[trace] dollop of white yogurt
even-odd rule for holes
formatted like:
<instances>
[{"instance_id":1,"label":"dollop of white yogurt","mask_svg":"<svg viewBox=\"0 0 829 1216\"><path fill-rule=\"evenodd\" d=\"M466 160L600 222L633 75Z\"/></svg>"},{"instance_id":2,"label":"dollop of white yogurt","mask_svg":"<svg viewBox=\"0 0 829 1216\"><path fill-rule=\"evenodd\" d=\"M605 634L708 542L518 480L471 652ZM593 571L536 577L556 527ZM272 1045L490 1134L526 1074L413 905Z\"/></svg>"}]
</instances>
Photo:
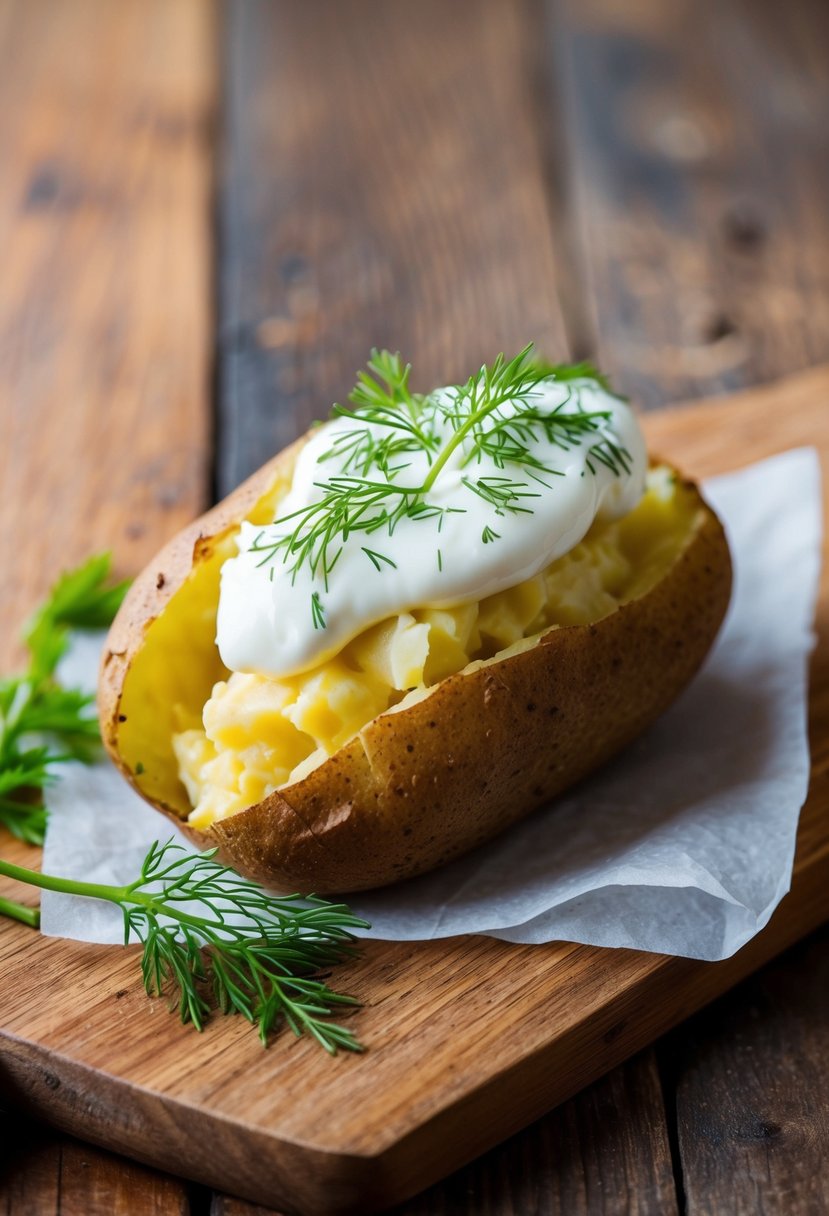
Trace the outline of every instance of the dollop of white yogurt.
<instances>
[{"instance_id":1,"label":"dollop of white yogurt","mask_svg":"<svg viewBox=\"0 0 829 1216\"><path fill-rule=\"evenodd\" d=\"M415 607L445 607L484 598L524 581L570 550L585 536L597 516L619 518L635 507L644 491L647 460L644 438L632 409L594 380L560 381L553 378L538 383L529 400L536 413L601 415L594 430L586 429L562 445L560 429L546 435L540 426L527 448L534 463L495 459L475 448L471 432L453 451L426 492L416 498L427 509L398 519L390 535L387 527L332 537L328 563L339 554L325 581L320 566L287 553L286 540L303 520L294 514L323 499L334 477L364 475L345 466L343 453L350 434L367 431L381 440L389 430L358 415L339 416L318 428L299 454L290 492L281 504L277 520L266 528L243 522L238 537L238 553L222 565L216 644L228 669L277 677L296 674L323 661L372 624ZM430 422L435 436L431 452L424 449L405 453L389 480L397 487L420 487L458 427L439 409ZM513 484L512 510L490 500L489 489L507 481ZM528 405L528 397L500 405L494 417L507 420ZM454 389L441 389L431 399L450 403ZM382 483L388 479L372 469L365 479ZM392 508L401 500L393 494L387 501Z\"/></svg>"}]
</instances>

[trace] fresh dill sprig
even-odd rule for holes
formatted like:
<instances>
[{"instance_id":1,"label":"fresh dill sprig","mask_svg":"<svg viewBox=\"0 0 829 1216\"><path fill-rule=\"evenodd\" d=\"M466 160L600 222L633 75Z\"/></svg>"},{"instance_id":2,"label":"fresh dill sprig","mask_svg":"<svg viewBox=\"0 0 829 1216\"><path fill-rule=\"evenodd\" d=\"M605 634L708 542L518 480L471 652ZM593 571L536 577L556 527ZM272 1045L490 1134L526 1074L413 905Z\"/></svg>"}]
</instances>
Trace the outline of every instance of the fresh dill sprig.
<instances>
[{"instance_id":1,"label":"fresh dill sprig","mask_svg":"<svg viewBox=\"0 0 829 1216\"><path fill-rule=\"evenodd\" d=\"M503 516L505 512L525 514L532 514L531 508L521 505L522 500L539 497L538 492L530 490L525 482L513 482L509 478L491 477L483 477L474 480L466 477L462 479L464 485L494 508L495 514Z\"/></svg>"},{"instance_id":2,"label":"fresh dill sprig","mask_svg":"<svg viewBox=\"0 0 829 1216\"><path fill-rule=\"evenodd\" d=\"M423 502L417 490L355 476L337 476L324 483L315 483L323 492L323 497L317 502L280 518L278 524L294 523L293 530L275 539L263 528L250 547L250 552L262 554L259 565L265 565L281 554L285 561L290 560L293 577L303 565L328 589L330 577L342 552L345 540L353 533L371 535L381 530L391 537L402 519L435 520L439 532L443 516L461 510ZM379 570L378 559L391 566L392 559L376 550L366 551L367 559Z\"/></svg>"},{"instance_id":3,"label":"fresh dill sprig","mask_svg":"<svg viewBox=\"0 0 829 1216\"><path fill-rule=\"evenodd\" d=\"M378 571L382 571L384 565L387 567L397 569L397 563L391 558L386 555L370 549L364 546L362 550L369 558Z\"/></svg>"},{"instance_id":4,"label":"fresh dill sprig","mask_svg":"<svg viewBox=\"0 0 829 1216\"><path fill-rule=\"evenodd\" d=\"M422 394L412 393L409 388L411 364L403 365L400 355L373 348L368 364L368 371L358 371L357 383L349 396L355 412L364 409L388 413L395 419L395 425L399 425L396 415L400 412L400 406L404 407L404 412L412 422L416 423L421 414L424 398ZM335 413L342 408L335 406Z\"/></svg>"},{"instance_id":5,"label":"fresh dill sprig","mask_svg":"<svg viewBox=\"0 0 829 1216\"><path fill-rule=\"evenodd\" d=\"M337 1050L362 1051L352 1031L332 1021L337 1010L358 1005L354 998L334 992L325 981L328 968L356 954L354 929L370 927L344 907L312 896L272 896L215 860L215 850L193 855L172 842L152 844L137 878L122 888L46 875L0 860L0 874L40 888L110 902L120 907L124 920L124 942L139 941L143 947L141 967L145 989L150 996L169 995L183 1022L202 1030L211 1012L236 1013L257 1026L262 1043L282 1023L298 1035L307 1034L333 1055ZM0 900L0 912L33 924L34 910Z\"/></svg>"},{"instance_id":6,"label":"fresh dill sprig","mask_svg":"<svg viewBox=\"0 0 829 1216\"><path fill-rule=\"evenodd\" d=\"M501 355L460 384L428 394L413 393L409 385L411 369L397 354L374 350L350 397L351 410L335 405L332 416L351 418L352 425L334 432L330 448L321 455L319 463L334 462L338 470L327 479L314 482L318 500L276 519L277 532L263 528L251 546L263 566L280 560L294 579L303 568L325 590L346 542L353 534L392 536L403 519L431 521L439 533L447 513L464 512L464 507L442 507L426 498L444 467L460 448L463 486L492 506L496 515L533 513L532 502L562 471L539 459L535 451L542 441L564 453L588 440L585 463L592 474L600 464L618 476L631 470L631 456L606 430L611 411L583 408L581 394L586 380L610 392L608 382L588 364L554 365L532 359L532 343L510 360ZM552 380L565 387L565 397L553 409L539 409L540 386ZM373 544L360 547L378 573L395 563ZM426 458L426 473L415 483L404 476L414 453ZM314 628L324 627L319 591L311 593ZM510 475L496 478L475 472L485 459ZM498 533L488 528L486 543L499 539Z\"/></svg>"},{"instance_id":7,"label":"fresh dill sprig","mask_svg":"<svg viewBox=\"0 0 829 1216\"><path fill-rule=\"evenodd\" d=\"M429 400L425 395L413 393L409 387L411 364L403 365L400 355L372 349L367 371L359 372L356 386L349 395L351 410L335 404L332 411L332 417L363 417L386 428L381 437L369 428L353 427L337 434L329 451L322 456L323 461L336 459L343 474L355 472L364 476L373 468L389 477L409 466L405 455L421 451L432 452L440 443L433 427L434 413L428 408Z\"/></svg>"},{"instance_id":8,"label":"fresh dill sprig","mask_svg":"<svg viewBox=\"0 0 829 1216\"><path fill-rule=\"evenodd\" d=\"M41 795L45 786L53 779L53 766L69 760L92 761L99 742L98 722L94 712L94 696L63 687L55 677L56 667L66 650L70 628L101 628L110 623L127 589L127 582L109 586L110 554L100 554L57 580L44 604L33 614L22 635L30 656L27 669L22 675L0 679L0 821L18 838L30 844L42 844L46 825L46 814Z\"/></svg>"}]
</instances>

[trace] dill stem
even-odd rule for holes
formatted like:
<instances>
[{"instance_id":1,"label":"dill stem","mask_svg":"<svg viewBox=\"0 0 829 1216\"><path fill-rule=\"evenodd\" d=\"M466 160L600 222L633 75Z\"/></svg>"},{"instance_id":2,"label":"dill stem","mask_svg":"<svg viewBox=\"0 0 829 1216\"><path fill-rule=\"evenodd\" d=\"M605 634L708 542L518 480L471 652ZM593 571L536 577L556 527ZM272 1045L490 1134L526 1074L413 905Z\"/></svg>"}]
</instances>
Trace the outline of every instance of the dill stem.
<instances>
[{"instance_id":1,"label":"dill stem","mask_svg":"<svg viewBox=\"0 0 829 1216\"><path fill-rule=\"evenodd\" d=\"M474 412L467 419L452 437L438 456L435 462L431 467L422 485L414 492L424 493L431 489L438 475L452 454L462 442L465 437L478 421L496 408L501 403L497 401Z\"/></svg>"},{"instance_id":2,"label":"dill stem","mask_svg":"<svg viewBox=\"0 0 829 1216\"><path fill-rule=\"evenodd\" d=\"M155 894L138 890L135 885L119 887L48 875L18 866L0 859L0 874L26 884L61 893L97 899L122 906L126 904L143 905L159 915L163 915L195 929L211 928L213 921L189 914L164 902L160 892Z\"/></svg>"},{"instance_id":3,"label":"dill stem","mask_svg":"<svg viewBox=\"0 0 829 1216\"><path fill-rule=\"evenodd\" d=\"M118 902L144 906L157 915L166 916L179 923L200 930L210 930L215 929L215 921L186 913L177 908L163 902L159 894L137 891L130 887L122 888L122 898ZM237 940L245 936L237 927L228 925L222 927ZM193 896L193 902L201 902L198 896Z\"/></svg>"},{"instance_id":4,"label":"dill stem","mask_svg":"<svg viewBox=\"0 0 829 1216\"><path fill-rule=\"evenodd\" d=\"M32 908L16 902L0 897L0 915L10 918L36 929L40 927L40 912L38 908Z\"/></svg>"},{"instance_id":5,"label":"dill stem","mask_svg":"<svg viewBox=\"0 0 829 1216\"><path fill-rule=\"evenodd\" d=\"M504 403L507 398L501 398L496 396L494 400L489 400L485 405L474 411L454 433L431 467L422 485L414 492L419 494L426 493L433 485L440 472L452 454L460 445L468 433L483 419Z\"/></svg>"},{"instance_id":6,"label":"dill stem","mask_svg":"<svg viewBox=\"0 0 829 1216\"><path fill-rule=\"evenodd\" d=\"M0 874L22 883L57 892L83 896L120 904L129 896L129 888L98 884L48 875L0 859Z\"/></svg>"}]
</instances>

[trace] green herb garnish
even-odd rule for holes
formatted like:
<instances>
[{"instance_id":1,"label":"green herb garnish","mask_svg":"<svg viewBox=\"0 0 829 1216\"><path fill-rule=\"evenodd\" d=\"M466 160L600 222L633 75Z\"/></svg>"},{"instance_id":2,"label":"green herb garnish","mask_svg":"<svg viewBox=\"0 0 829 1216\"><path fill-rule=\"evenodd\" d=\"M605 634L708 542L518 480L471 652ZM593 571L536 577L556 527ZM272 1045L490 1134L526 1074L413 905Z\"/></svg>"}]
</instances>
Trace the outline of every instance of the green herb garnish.
<instances>
[{"instance_id":1,"label":"green herb garnish","mask_svg":"<svg viewBox=\"0 0 829 1216\"><path fill-rule=\"evenodd\" d=\"M117 904L123 913L125 945L134 940L143 944L141 968L146 990L151 997L170 991L182 1020L202 1029L212 1009L239 1014L258 1026L262 1043L281 1021L298 1034L308 1034L330 1052L362 1050L351 1031L331 1021L335 1009L358 1004L353 998L332 992L320 972L355 953L353 929L370 927L342 906L313 897L274 897L214 860L215 850L194 855L171 842L163 845L152 844L135 882L119 887L41 874L0 859L0 874L31 886ZM62 687L54 677L57 666L67 647L69 629L107 626L122 600L128 584L106 587L111 559L105 554L62 576L23 633L31 657L26 674L0 681L0 819L24 842L42 844L46 819L44 806L33 799L54 776L51 767L69 759L93 760L99 736L93 696ZM40 910L0 897L0 914L38 929ZM25 737L34 735L47 741L28 747ZM319 596L315 602L324 628Z\"/></svg>"},{"instance_id":2,"label":"green herb garnish","mask_svg":"<svg viewBox=\"0 0 829 1216\"><path fill-rule=\"evenodd\" d=\"M312 620L314 629L326 629L326 622L324 609L318 592L314 591L311 597L311 608Z\"/></svg>"},{"instance_id":3,"label":"green herb garnish","mask_svg":"<svg viewBox=\"0 0 829 1216\"><path fill-rule=\"evenodd\" d=\"M355 424L336 434L320 462L335 461L337 472L315 484L319 500L275 520L279 535L263 528L250 548L261 555L260 566L279 560L289 568L293 580L303 568L325 589L350 534L391 536L402 520L431 521L439 533L446 514L465 510L461 507L443 507L426 499L441 471L459 447L462 451L463 487L491 505L496 516L531 513L540 487L549 488L561 471L539 460L534 451L542 440L564 452L592 436L585 463L593 474L600 463L618 476L631 470L631 455L606 432L610 411L582 409L581 394L585 380L610 391L607 381L588 364L552 365L532 359L532 344L508 361L502 354L461 384L427 394L414 393L409 386L411 367L396 354L375 350L350 396L351 410L336 404L332 415L350 417ZM553 380L567 387L566 397L554 409L540 410L537 405L540 385ZM428 472L416 485L404 477L415 453L426 456ZM373 544L360 547L378 572L395 563ZM312 612L315 628L325 628L319 591L312 592ZM506 475L488 477L475 471L485 457ZM487 528L485 544L500 539L496 530Z\"/></svg>"},{"instance_id":4,"label":"green herb garnish","mask_svg":"<svg viewBox=\"0 0 829 1216\"><path fill-rule=\"evenodd\" d=\"M369 927L343 906L312 897L273 897L213 859L216 850L194 855L171 842L163 845L153 843L134 882L120 888L46 875L0 860L0 874L37 887L117 904L124 916L125 944L135 940L143 944L142 971L146 991L153 997L170 991L182 1021L201 1030L212 1009L239 1014L257 1026L262 1043L282 1021L297 1035L308 1034L329 1052L362 1050L351 1031L330 1020L337 1008L358 1005L356 999L330 990L320 972L355 954L353 929ZM8 900L0 900L0 913L36 926L37 911Z\"/></svg>"},{"instance_id":5,"label":"green herb garnish","mask_svg":"<svg viewBox=\"0 0 829 1216\"><path fill-rule=\"evenodd\" d=\"M0 680L0 820L19 840L42 845L47 817L42 798L43 789L52 779L54 766L69 760L92 761L97 750L100 734L94 710L94 696L63 687L55 677L56 668L67 647L70 628L102 628L110 623L129 585L125 582L109 587L110 554L103 554L92 558L75 570L61 575L43 606L33 616L22 634L29 653L28 669L21 675Z\"/></svg>"}]
</instances>

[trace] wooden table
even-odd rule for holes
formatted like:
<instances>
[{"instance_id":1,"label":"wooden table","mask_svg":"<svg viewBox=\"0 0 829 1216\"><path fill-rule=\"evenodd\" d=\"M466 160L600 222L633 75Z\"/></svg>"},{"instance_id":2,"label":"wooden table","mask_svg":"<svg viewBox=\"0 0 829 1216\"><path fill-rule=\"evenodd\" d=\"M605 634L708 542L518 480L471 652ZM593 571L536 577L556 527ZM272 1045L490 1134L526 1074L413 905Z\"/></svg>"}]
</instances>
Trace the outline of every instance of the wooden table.
<instances>
[{"instance_id":1,"label":"wooden table","mask_svg":"<svg viewBox=\"0 0 829 1216\"><path fill-rule=\"evenodd\" d=\"M829 358L829 13L824 0L558 0L546 5L526 0L226 0L4 0L0 5L0 241L0 554L3 622L19 621L61 567L106 544L131 572L170 534L343 396L373 343L403 350L424 386L464 374L481 359L535 340L550 356L592 357L645 408L761 382ZM828 1210L829 931L821 931L677 1031L489 1155L400 1209L401 1213L821 1213ZM0 1211L21 1213L251 1215L258 1210L25 1123L10 1109L0 1116ZM25 533L46 502L51 526ZM0 644L5 665L16 656L8 633Z\"/></svg>"}]
</instances>

